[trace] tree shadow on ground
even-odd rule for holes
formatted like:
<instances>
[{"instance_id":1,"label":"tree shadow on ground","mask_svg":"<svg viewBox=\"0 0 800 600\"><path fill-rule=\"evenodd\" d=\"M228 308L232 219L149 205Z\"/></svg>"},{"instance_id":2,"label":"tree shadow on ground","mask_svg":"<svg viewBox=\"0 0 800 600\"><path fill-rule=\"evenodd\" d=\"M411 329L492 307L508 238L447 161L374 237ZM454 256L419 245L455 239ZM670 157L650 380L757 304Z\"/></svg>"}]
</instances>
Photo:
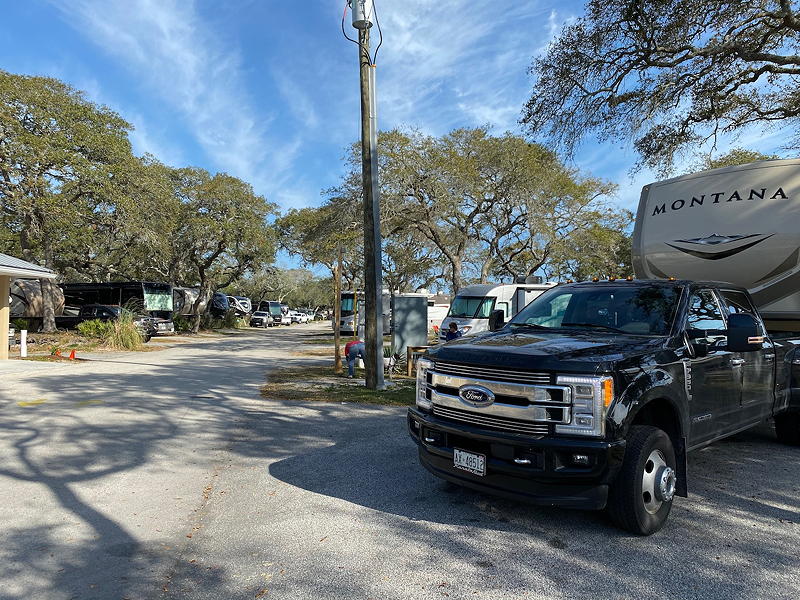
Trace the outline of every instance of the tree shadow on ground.
<instances>
[{"instance_id":1,"label":"tree shadow on ground","mask_svg":"<svg viewBox=\"0 0 800 600\"><path fill-rule=\"evenodd\" d=\"M0 479L18 493L54 497L60 508L58 518L39 509L45 500L32 502L28 513L10 516L0 551L0 581L7 582L6 594L47 598L253 598L258 588L244 588L224 566L189 559L203 535L141 539L117 508L102 508L84 498L119 477L153 469L167 483L184 469L218 464L233 455L262 475L264 488L279 483L341 502L323 504L330 523L351 522L353 505L364 522L379 522L361 573L343 575L335 565L335 547L313 566L314 576L277 581L269 588L271 597L330 597L332 584L340 597L381 596L368 582L373 560L394 561L399 569L430 578L450 569L493 597L513 597L503 590L524 590L547 597L547 590L568 590L568 597L597 597L600 589L614 589L617 596L656 597L699 597L711 589L716 597L732 597L783 596L789 585L786 575L796 569L796 548L800 543L797 495L800 472L796 450L778 445L766 429L746 433L691 455L691 499L679 499L666 529L651 538L632 537L613 528L601 513L538 508L444 485L418 466L415 446L405 432L405 409L369 406L265 401L257 393L267 371L278 366L309 364L286 353L267 359L246 354L253 345L279 339L270 332L227 338L216 343L185 344L167 360L153 355L108 357L103 373L80 368L59 373L57 378L36 372L25 379L33 390L49 390L47 404L22 412L7 393L0 391L0 449L4 453ZM244 563L268 552L245 533L229 550ZM114 361L142 364L136 373L113 372ZM401 556L393 550L400 545L416 549L415 555ZM7 495L8 504L20 511L26 505ZM194 507L221 501L200 497ZM257 530L261 523L244 522L237 526ZM158 495L162 490L137 490L142 495ZM103 405L86 404L100 397Z\"/></svg>"}]
</instances>

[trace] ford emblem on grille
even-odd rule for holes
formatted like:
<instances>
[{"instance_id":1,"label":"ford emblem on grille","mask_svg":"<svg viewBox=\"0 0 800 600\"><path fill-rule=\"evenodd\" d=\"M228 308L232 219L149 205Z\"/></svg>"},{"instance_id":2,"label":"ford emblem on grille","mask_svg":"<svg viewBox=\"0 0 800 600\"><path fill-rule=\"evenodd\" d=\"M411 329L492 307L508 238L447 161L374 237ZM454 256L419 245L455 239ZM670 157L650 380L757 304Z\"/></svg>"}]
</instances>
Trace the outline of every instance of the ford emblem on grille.
<instances>
[{"instance_id":1,"label":"ford emblem on grille","mask_svg":"<svg viewBox=\"0 0 800 600\"><path fill-rule=\"evenodd\" d=\"M485 407L493 404L495 400L495 396L493 392L485 387L474 385L465 385L459 388L459 396L463 402L471 406L478 407Z\"/></svg>"}]
</instances>

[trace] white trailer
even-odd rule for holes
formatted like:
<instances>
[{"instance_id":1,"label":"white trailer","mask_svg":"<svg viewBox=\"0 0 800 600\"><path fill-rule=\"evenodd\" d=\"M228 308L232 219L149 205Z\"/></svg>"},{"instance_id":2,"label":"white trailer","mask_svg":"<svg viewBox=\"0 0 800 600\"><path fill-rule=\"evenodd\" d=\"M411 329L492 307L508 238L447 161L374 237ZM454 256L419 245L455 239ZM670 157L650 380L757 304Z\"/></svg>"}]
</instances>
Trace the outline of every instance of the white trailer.
<instances>
[{"instance_id":1,"label":"white trailer","mask_svg":"<svg viewBox=\"0 0 800 600\"><path fill-rule=\"evenodd\" d=\"M445 342L445 336L451 322L455 322L459 330L464 335L473 335L489 330L489 317L494 310L503 310L505 322L515 315L531 301L545 291L557 284L549 282L547 283L487 284L478 284L466 286L460 289L454 298L446 317L442 321L440 331L440 340Z\"/></svg>"},{"instance_id":2,"label":"white trailer","mask_svg":"<svg viewBox=\"0 0 800 600\"><path fill-rule=\"evenodd\" d=\"M724 281L747 287L771 330L800 331L800 159L764 161L690 174L643 186L633 237L633 265L637 277L651 279L673 277L683 279Z\"/></svg>"}]
</instances>

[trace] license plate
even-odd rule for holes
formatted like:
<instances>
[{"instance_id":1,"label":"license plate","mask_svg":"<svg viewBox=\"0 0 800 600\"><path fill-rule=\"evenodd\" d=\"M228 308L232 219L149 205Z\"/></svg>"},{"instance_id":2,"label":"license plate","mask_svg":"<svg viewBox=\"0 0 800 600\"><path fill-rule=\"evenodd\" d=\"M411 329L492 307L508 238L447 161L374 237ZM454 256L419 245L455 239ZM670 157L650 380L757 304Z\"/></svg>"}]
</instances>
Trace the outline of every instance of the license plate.
<instances>
[{"instance_id":1,"label":"license plate","mask_svg":"<svg viewBox=\"0 0 800 600\"><path fill-rule=\"evenodd\" d=\"M454 449L454 453L453 457L454 463L454 467L467 471L480 476L485 476L486 472L486 455L474 453L458 449Z\"/></svg>"}]
</instances>

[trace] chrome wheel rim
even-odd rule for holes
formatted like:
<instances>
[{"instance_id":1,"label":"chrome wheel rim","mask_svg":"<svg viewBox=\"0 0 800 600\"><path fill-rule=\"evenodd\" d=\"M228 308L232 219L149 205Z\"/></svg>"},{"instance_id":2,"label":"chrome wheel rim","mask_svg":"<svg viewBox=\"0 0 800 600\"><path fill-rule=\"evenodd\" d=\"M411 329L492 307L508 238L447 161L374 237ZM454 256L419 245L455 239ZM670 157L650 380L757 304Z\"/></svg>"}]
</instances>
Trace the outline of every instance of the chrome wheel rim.
<instances>
[{"instance_id":1,"label":"chrome wheel rim","mask_svg":"<svg viewBox=\"0 0 800 600\"><path fill-rule=\"evenodd\" d=\"M674 470L667 464L662 450L656 449L650 453L645 463L642 476L642 490L641 497L645 510L650 514L656 514L665 502L670 502L675 494L676 478Z\"/></svg>"}]
</instances>

